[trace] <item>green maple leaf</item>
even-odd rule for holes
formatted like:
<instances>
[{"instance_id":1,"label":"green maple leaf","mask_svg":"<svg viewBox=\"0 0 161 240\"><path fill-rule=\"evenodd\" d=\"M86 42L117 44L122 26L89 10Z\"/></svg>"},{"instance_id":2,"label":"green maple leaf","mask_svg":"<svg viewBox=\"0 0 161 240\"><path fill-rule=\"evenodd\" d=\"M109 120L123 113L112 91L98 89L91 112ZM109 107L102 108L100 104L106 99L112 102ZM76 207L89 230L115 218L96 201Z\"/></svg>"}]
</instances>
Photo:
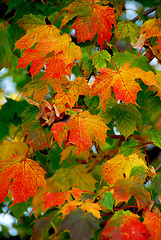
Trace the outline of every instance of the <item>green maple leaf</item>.
<instances>
[{"instance_id":1,"label":"green maple leaf","mask_svg":"<svg viewBox=\"0 0 161 240\"><path fill-rule=\"evenodd\" d=\"M92 58L93 65L97 68L103 68L107 67L107 61L110 61L111 57L111 55L105 50L101 50L103 51L96 51L93 53L91 58Z\"/></svg>"},{"instance_id":2,"label":"green maple leaf","mask_svg":"<svg viewBox=\"0 0 161 240\"><path fill-rule=\"evenodd\" d=\"M108 109L107 112L107 118L109 114L109 116L116 121L116 126L117 130L127 138L130 135L136 130L137 130L137 126L141 126L141 115L137 109L136 106L130 103L129 104L119 103L121 104L117 104L113 107Z\"/></svg>"},{"instance_id":3,"label":"green maple leaf","mask_svg":"<svg viewBox=\"0 0 161 240\"><path fill-rule=\"evenodd\" d=\"M94 238L94 232L99 229L98 219L94 217L92 213L86 213L82 210L79 207L78 209L71 211L71 213L66 216L60 227L60 231L62 231L66 229L70 231L71 240L90 240L93 236Z\"/></svg>"},{"instance_id":4,"label":"green maple leaf","mask_svg":"<svg viewBox=\"0 0 161 240\"><path fill-rule=\"evenodd\" d=\"M6 22L1 22L0 20L0 40L1 38L0 45L0 70L3 67L11 67L11 64L13 56L13 48L14 50L13 38L10 27L10 23L6 24L7 20Z\"/></svg>"},{"instance_id":5,"label":"green maple leaf","mask_svg":"<svg viewBox=\"0 0 161 240\"><path fill-rule=\"evenodd\" d=\"M131 43L135 43L137 38L138 36L139 38L140 31L140 27L134 23L130 21L124 20L120 22L117 25L117 27L119 28L115 29L114 34L116 39L116 43L117 42L126 37L129 37L131 42Z\"/></svg>"}]
</instances>

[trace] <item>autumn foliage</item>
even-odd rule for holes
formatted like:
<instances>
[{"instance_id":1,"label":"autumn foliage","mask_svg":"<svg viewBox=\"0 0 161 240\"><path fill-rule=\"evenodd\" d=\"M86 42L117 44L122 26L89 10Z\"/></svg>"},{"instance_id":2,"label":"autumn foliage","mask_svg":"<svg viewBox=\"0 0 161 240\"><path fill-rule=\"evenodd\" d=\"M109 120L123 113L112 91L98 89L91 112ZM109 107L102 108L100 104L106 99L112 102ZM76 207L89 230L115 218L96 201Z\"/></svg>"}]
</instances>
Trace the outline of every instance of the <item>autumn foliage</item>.
<instances>
[{"instance_id":1,"label":"autumn foliage","mask_svg":"<svg viewBox=\"0 0 161 240\"><path fill-rule=\"evenodd\" d=\"M159 67L161 63L161 28L160 13L161 5L150 5L147 11L138 12L138 17L128 20L125 16L126 10L125 0L82 0L58 1L4 0L1 5L5 8L0 21L0 68L9 70L3 77L10 76L17 85L16 97L6 95L1 88L0 97L7 102L0 105L0 208L2 213L7 206L7 211L17 219L18 239L47 240L55 239L88 240L92 239L101 240L154 240L161 239L161 178L159 158L151 159L148 154L148 147L161 148L161 72L150 64L155 58ZM149 20L148 13L156 12L153 17ZM29 216L24 215L30 208L32 209ZM144 0L141 7L147 7Z\"/></svg>"}]
</instances>

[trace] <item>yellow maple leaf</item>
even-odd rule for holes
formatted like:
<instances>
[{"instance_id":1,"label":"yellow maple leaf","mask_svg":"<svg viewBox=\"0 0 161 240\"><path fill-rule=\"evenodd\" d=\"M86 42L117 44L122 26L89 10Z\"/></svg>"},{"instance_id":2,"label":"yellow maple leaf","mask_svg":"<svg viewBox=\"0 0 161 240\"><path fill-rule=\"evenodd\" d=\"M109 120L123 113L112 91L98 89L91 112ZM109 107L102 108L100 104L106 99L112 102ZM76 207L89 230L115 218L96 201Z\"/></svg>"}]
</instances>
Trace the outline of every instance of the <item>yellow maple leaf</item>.
<instances>
[{"instance_id":1,"label":"yellow maple leaf","mask_svg":"<svg viewBox=\"0 0 161 240\"><path fill-rule=\"evenodd\" d=\"M107 181L112 185L118 180L123 178L126 177L130 177L131 169L136 166L143 166L147 169L148 169L144 160L141 158L135 153L135 154L130 155L127 157L124 155L123 154L119 155L119 154L110 160L106 161L102 168L102 173L105 181Z\"/></svg>"}]
</instances>

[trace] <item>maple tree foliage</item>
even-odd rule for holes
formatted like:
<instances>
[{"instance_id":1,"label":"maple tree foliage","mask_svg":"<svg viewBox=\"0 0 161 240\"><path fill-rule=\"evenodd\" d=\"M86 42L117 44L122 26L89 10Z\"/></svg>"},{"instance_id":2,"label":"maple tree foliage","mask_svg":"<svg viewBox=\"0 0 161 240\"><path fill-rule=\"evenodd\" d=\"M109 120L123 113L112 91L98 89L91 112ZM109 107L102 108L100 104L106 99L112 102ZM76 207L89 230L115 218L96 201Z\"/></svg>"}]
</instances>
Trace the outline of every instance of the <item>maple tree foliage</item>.
<instances>
[{"instance_id":1,"label":"maple tree foliage","mask_svg":"<svg viewBox=\"0 0 161 240\"><path fill-rule=\"evenodd\" d=\"M1 213L9 214L16 218L16 239L48 240L55 239L88 240L92 239L101 240L109 239L114 240L153 240L161 238L161 174L159 170L161 165L159 156L151 159L150 153L152 148L161 150L161 75L160 71L161 59L161 3L157 1L138 0L139 7L134 18L128 16L128 1L122 0L40 0L7 0L2 0L0 4L0 73L1 86L0 95L2 102L0 106L0 209ZM0 239L13 238L11 231L2 224L0 231ZM4 86L7 79L12 79L16 90L16 94L9 94ZM152 60L156 60L156 67L151 64Z\"/></svg>"}]
</instances>

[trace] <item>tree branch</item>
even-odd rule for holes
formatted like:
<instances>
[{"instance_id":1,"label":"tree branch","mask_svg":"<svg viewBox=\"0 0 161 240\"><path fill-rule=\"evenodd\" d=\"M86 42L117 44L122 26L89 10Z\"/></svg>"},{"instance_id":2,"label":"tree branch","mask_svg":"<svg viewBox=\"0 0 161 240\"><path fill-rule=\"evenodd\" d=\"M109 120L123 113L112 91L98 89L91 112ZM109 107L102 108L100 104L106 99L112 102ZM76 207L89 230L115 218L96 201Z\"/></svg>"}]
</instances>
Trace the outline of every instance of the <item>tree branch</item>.
<instances>
[{"instance_id":1,"label":"tree branch","mask_svg":"<svg viewBox=\"0 0 161 240\"><path fill-rule=\"evenodd\" d=\"M157 9L157 6L155 6L143 12L142 15L145 16L151 13ZM131 19L131 22L135 22L135 21L139 20L139 16L134 17L136 18Z\"/></svg>"},{"instance_id":2,"label":"tree branch","mask_svg":"<svg viewBox=\"0 0 161 240\"><path fill-rule=\"evenodd\" d=\"M161 168L161 164L159 164L156 168L155 170L156 172Z\"/></svg>"}]
</instances>

